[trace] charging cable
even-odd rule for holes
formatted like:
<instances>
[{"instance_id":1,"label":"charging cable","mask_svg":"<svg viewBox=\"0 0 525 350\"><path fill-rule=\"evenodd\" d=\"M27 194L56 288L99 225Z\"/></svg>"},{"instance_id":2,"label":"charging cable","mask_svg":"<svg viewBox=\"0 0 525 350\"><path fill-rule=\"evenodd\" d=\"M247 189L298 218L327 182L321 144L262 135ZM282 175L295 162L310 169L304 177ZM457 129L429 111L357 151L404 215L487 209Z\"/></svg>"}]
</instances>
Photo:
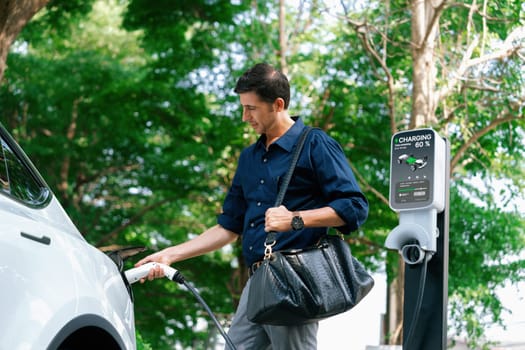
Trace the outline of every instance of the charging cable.
<instances>
[{"instance_id":1,"label":"charging cable","mask_svg":"<svg viewBox=\"0 0 525 350\"><path fill-rule=\"evenodd\" d=\"M236 350L236 348L232 341L221 326L218 320L212 311L194 287L188 283L179 271L167 265L153 262L150 262L143 265L125 271L125 276L130 284L134 283L148 276L150 270L159 265L162 269L166 278L183 285L193 294L202 305L209 315L217 328L225 340L226 343L231 350Z\"/></svg>"},{"instance_id":2,"label":"charging cable","mask_svg":"<svg viewBox=\"0 0 525 350\"><path fill-rule=\"evenodd\" d=\"M410 346L413 340L413 334L415 330L418 321L423 299L425 288L427 268L428 262L432 256L432 254L426 253L422 250L423 254L420 261L422 262L420 278L418 295L411 324L410 329L407 335L406 344L404 344L404 349L410 350Z\"/></svg>"}]
</instances>

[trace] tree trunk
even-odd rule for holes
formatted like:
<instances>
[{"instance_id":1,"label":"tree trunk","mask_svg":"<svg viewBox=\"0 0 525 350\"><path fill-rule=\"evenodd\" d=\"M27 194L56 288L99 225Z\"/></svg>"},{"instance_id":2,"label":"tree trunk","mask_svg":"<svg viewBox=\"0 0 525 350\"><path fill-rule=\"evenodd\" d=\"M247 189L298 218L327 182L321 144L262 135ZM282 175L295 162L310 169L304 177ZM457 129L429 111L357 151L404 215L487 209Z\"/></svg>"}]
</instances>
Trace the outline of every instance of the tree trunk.
<instances>
[{"instance_id":1,"label":"tree trunk","mask_svg":"<svg viewBox=\"0 0 525 350\"><path fill-rule=\"evenodd\" d=\"M444 1L418 0L412 0L411 5L412 16L411 17L411 47L413 63L413 85L412 106L410 126L411 129L436 124L435 112L437 100L435 90L436 70L434 58L434 51L438 28L440 11L440 6L444 6Z\"/></svg>"},{"instance_id":2,"label":"tree trunk","mask_svg":"<svg viewBox=\"0 0 525 350\"><path fill-rule=\"evenodd\" d=\"M446 1L418 0L411 0L411 48L413 63L413 77L412 108L409 129L424 127L429 127L437 123L435 113L437 105L436 80L436 70L434 56L435 43L437 38L439 18ZM399 256L398 273L388 289L387 311L388 317L386 321L388 344L402 345L403 326L404 292L404 262Z\"/></svg>"},{"instance_id":3,"label":"tree trunk","mask_svg":"<svg viewBox=\"0 0 525 350\"><path fill-rule=\"evenodd\" d=\"M4 73L7 67L6 62L8 53L13 42L22 29L35 14L37 12L49 2L49 0L0 0L0 83L2 82Z\"/></svg>"},{"instance_id":4,"label":"tree trunk","mask_svg":"<svg viewBox=\"0 0 525 350\"><path fill-rule=\"evenodd\" d=\"M285 0L280 0L279 3L279 45L280 45L278 54L280 59L280 69L283 74L288 75L288 70L286 58L287 46L287 39L285 23L286 23L285 6Z\"/></svg>"},{"instance_id":5,"label":"tree trunk","mask_svg":"<svg viewBox=\"0 0 525 350\"><path fill-rule=\"evenodd\" d=\"M383 335L386 337L386 343L390 345L402 345L403 325L403 306L404 284L404 261L400 255L398 258L398 265L396 271L397 273L395 279L388 285L387 312L387 318L384 322L385 327L387 330L387 334Z\"/></svg>"}]
</instances>

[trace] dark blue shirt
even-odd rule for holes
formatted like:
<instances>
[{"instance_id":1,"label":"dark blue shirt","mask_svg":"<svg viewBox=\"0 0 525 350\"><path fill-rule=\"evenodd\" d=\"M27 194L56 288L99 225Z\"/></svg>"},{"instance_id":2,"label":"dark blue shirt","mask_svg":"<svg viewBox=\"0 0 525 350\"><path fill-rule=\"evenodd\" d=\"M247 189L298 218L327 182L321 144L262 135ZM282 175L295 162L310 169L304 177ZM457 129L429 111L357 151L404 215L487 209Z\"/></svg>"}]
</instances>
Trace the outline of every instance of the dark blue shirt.
<instances>
[{"instance_id":1,"label":"dark blue shirt","mask_svg":"<svg viewBox=\"0 0 525 350\"><path fill-rule=\"evenodd\" d=\"M243 255L248 266L264 257L264 243L266 236L264 229L265 215L266 210L274 205L281 182L289 167L293 150L302 130L305 126L301 119L297 119L294 125L266 150L265 143L265 135L261 135L257 142L244 149L240 156L237 169L231 186L223 204L223 213L218 216L218 223L224 228L242 235ZM347 234L355 230L365 221L368 214L368 203L357 182L340 145L333 139L320 129L312 129L307 138L283 201L283 205L290 211L305 210L330 206L345 221L345 225L337 228L340 232ZM328 228L306 228L302 230L278 233L274 250L293 248L302 248L314 244L323 235L327 233Z\"/></svg>"}]
</instances>

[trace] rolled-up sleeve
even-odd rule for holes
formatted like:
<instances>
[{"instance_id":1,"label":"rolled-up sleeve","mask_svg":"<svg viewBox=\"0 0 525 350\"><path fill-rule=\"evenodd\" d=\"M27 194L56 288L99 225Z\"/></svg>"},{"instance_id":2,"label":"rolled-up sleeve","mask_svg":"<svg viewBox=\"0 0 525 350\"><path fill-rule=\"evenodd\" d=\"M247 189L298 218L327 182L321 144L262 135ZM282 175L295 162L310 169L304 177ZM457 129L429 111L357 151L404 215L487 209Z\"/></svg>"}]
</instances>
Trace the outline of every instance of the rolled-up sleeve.
<instances>
[{"instance_id":1,"label":"rolled-up sleeve","mask_svg":"<svg viewBox=\"0 0 525 350\"><path fill-rule=\"evenodd\" d=\"M324 133L316 132L311 143L310 158L313 165L320 184L321 190L328 206L334 209L335 211L346 224L336 228L342 233L347 234L355 230L364 223L368 215L368 201L361 191L341 146L333 139Z\"/></svg>"},{"instance_id":2,"label":"rolled-up sleeve","mask_svg":"<svg viewBox=\"0 0 525 350\"><path fill-rule=\"evenodd\" d=\"M236 172L231 186L227 194L223 204L223 211L217 218L217 222L226 229L238 234L242 234L243 230L244 214L246 211L246 202L243 193L242 187L240 184L240 174Z\"/></svg>"}]
</instances>

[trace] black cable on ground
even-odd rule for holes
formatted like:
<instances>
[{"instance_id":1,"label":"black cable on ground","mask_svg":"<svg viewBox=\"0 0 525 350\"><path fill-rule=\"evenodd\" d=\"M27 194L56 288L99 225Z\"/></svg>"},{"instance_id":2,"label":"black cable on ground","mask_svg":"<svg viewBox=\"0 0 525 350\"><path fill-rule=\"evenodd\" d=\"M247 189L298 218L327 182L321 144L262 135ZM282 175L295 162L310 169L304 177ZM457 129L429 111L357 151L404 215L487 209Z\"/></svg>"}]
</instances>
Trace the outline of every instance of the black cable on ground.
<instances>
[{"instance_id":1,"label":"black cable on ground","mask_svg":"<svg viewBox=\"0 0 525 350\"><path fill-rule=\"evenodd\" d=\"M173 277L173 281L184 285L197 299L202 305L211 318L217 328L223 337L230 350L237 350L231 339L221 326L218 320L210 308L194 287L187 282L178 270Z\"/></svg>"}]
</instances>

